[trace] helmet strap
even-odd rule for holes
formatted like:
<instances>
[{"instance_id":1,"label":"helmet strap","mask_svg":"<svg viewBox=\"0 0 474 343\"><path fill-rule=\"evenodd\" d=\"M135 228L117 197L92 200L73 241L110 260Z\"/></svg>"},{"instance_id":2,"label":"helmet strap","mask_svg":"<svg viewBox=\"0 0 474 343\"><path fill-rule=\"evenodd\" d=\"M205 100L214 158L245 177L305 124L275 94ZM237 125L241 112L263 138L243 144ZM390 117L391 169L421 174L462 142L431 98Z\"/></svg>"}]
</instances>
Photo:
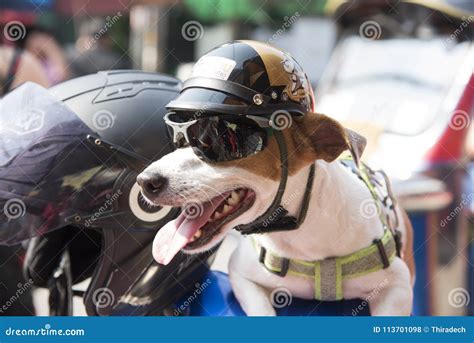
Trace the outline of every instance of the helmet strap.
<instances>
[{"instance_id":1,"label":"helmet strap","mask_svg":"<svg viewBox=\"0 0 474 343\"><path fill-rule=\"evenodd\" d=\"M283 135L280 131L274 131L274 135L276 139L279 148L281 165L281 174L279 187L272 203L267 210L254 221L252 223L239 225L234 228L245 235L259 233L266 233L280 231L288 231L297 229L305 219L308 208L314 177L315 169L315 164L311 166L305 190L298 217L288 216L288 211L281 205L281 201L286 188L288 177L288 156L287 147Z\"/></svg>"}]
</instances>

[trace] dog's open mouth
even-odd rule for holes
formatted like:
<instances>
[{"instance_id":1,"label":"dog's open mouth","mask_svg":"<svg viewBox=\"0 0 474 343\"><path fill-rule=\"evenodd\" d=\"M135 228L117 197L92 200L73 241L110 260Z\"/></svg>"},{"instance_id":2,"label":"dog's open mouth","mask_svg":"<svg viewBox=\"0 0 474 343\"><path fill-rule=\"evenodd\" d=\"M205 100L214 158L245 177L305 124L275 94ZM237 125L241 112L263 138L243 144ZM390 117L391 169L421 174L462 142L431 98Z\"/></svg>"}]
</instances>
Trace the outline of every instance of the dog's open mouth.
<instances>
[{"instance_id":1,"label":"dog's open mouth","mask_svg":"<svg viewBox=\"0 0 474 343\"><path fill-rule=\"evenodd\" d=\"M202 247L210 242L221 232L221 228L227 223L236 218L249 209L253 204L255 200L255 193L252 189L239 188L234 190L224 193L204 203L189 203L184 206L180 215L175 220L170 222L160 229L155 238L153 246L153 251L155 259L162 264L168 264L177 253L181 250L191 252Z\"/></svg>"}]
</instances>

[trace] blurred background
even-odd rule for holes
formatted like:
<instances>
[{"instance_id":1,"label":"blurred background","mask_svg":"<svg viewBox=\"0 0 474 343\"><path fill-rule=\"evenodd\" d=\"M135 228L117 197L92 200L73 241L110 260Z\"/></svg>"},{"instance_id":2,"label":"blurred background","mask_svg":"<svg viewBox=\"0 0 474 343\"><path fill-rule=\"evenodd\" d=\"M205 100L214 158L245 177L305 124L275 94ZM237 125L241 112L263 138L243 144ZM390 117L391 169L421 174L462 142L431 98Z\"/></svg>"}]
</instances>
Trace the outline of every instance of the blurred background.
<instances>
[{"instance_id":1,"label":"blurred background","mask_svg":"<svg viewBox=\"0 0 474 343\"><path fill-rule=\"evenodd\" d=\"M300 62L315 88L317 110L334 117L367 137L370 142L364 159L373 167L384 169L392 180L394 191L410 214L415 230L415 255L417 266L414 315L474 315L474 306L471 297L474 286L474 186L474 131L472 123L474 110L474 49L472 44L474 31L474 2L470 0L370 0L363 1L305 0L287 1L265 0L0 0L0 78L3 94L28 79L47 87L68 79L110 69L138 69L172 74L183 80L189 76L193 63L202 55L219 44L238 39L260 40L287 50ZM20 277L3 278L19 268L23 253L0 248L0 301L11 298L2 289L23 282ZM8 314L28 314L32 299L25 296ZM36 312L46 314L43 293L35 293ZM238 237L229 237L221 254L228 255ZM215 268L225 270L225 264L219 265Z\"/></svg>"}]
</instances>

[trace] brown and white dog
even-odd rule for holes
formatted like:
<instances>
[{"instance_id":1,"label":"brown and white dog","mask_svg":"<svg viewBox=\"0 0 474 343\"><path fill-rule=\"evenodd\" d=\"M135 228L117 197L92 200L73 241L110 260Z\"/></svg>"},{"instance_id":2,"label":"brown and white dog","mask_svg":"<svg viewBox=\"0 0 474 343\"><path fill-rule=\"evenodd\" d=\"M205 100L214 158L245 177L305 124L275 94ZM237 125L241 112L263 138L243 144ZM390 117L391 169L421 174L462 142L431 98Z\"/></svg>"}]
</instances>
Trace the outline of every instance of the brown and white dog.
<instances>
[{"instance_id":1,"label":"brown and white dog","mask_svg":"<svg viewBox=\"0 0 474 343\"><path fill-rule=\"evenodd\" d=\"M207 251L223 240L227 232L237 225L250 223L267 210L276 194L280 177L280 159L276 139L272 137L267 147L260 153L240 160L209 164L199 159L189 147L176 150L150 165L137 179L147 199L154 204L186 208L181 215L161 229L155 238L153 252L155 259L165 265L180 251L191 254ZM352 148L347 132L340 123L322 114L309 113L301 118L294 118L292 126L283 131L288 150L290 175L282 202L291 215L296 216L306 187L310 166L315 163L316 170L306 219L297 230L252 235L258 244L286 258L312 261L350 254L372 244L375 239L383 236L383 226L377 216L369 218L360 214L360 203L373 200L369 190L354 174L335 160L344 150ZM410 315L412 307L412 287L414 280L414 266L412 246L412 227L405 213L398 208L402 245L401 258L396 257L388 268L343 281L343 295L345 299L357 298L368 299L372 315ZM244 238L234 252L229 263L229 276L236 296L247 315L271 316L276 314L270 298L271 291L278 287L285 287L295 297L312 300L315 293L313 280L291 275L280 277L269 272L259 263L257 251L250 239ZM149 184L153 185L153 191L146 191Z\"/></svg>"}]
</instances>

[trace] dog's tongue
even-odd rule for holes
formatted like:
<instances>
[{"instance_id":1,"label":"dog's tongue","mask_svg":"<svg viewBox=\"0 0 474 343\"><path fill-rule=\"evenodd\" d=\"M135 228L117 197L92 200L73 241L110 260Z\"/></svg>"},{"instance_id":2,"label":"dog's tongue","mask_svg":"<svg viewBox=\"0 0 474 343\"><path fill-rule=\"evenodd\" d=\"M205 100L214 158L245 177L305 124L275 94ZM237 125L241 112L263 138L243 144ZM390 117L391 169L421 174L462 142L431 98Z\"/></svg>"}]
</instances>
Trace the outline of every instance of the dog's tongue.
<instances>
[{"instance_id":1,"label":"dog's tongue","mask_svg":"<svg viewBox=\"0 0 474 343\"><path fill-rule=\"evenodd\" d=\"M162 264L167 265L179 251L189 243L191 239L197 232L201 228L205 225L219 204L219 201L211 201L204 204L200 216L195 217L187 214L183 211L175 220L168 223L158 231L153 243L153 255L156 261Z\"/></svg>"}]
</instances>

